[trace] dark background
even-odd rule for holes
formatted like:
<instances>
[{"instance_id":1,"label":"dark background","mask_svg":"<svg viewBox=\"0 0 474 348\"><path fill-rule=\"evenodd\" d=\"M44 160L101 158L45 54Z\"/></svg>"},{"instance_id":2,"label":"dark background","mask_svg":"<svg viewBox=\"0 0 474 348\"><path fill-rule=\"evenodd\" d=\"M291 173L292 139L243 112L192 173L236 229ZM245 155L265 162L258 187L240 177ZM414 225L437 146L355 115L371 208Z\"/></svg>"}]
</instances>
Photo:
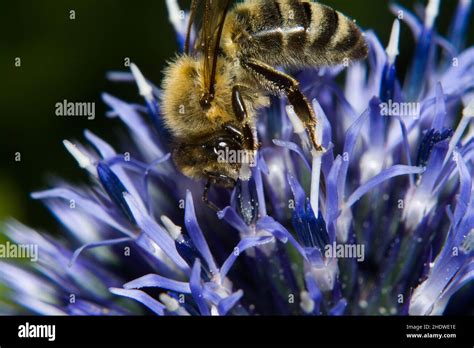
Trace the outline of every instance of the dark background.
<instances>
[{"instance_id":1,"label":"dark background","mask_svg":"<svg viewBox=\"0 0 474 348\"><path fill-rule=\"evenodd\" d=\"M128 57L138 65L147 78L159 86L162 76L161 71L167 59L172 58L176 51L175 35L167 17L167 12L164 0L102 1L84 0L41 1L35 0L2 0L0 6L0 159L0 221L12 216L31 226L54 232L57 228L53 219L40 203L29 198L29 192L46 188L52 175L77 183L87 178L61 144L63 139L83 140L82 131L87 128L109 141L118 149L116 120L109 120L104 116L106 109L100 98L102 92L106 91L128 101L142 102L134 84L113 83L106 81L106 72L114 70L128 70L124 66L124 59ZM386 46L394 17L389 10L389 1L373 0L327 0L321 1L356 19L361 27L374 29ZM65 99L69 101L96 102L96 119L90 122L84 117L70 117L60 118L55 115L55 104ZM401 45L401 54L398 64L401 71L407 69L413 50L413 42L411 34L406 26L402 24ZM438 22L439 32L445 33L458 1L444 0ZM397 1L408 8L413 10L414 0ZM15 57L21 57L22 66L18 69L14 66ZM21 152L22 162L14 162L14 152ZM76 20L69 19L69 10L76 10ZM474 36L471 27L470 45Z\"/></svg>"}]
</instances>

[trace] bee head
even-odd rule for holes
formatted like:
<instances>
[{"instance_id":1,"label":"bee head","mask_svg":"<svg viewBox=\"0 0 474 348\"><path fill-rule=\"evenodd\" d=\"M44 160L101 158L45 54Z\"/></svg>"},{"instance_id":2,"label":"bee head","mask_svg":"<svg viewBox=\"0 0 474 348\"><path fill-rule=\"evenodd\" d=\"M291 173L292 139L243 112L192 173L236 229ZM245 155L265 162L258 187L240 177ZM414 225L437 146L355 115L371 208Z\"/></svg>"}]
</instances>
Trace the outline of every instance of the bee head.
<instances>
[{"instance_id":1,"label":"bee head","mask_svg":"<svg viewBox=\"0 0 474 348\"><path fill-rule=\"evenodd\" d=\"M242 163L242 158L241 154L245 152L243 149L241 139L226 133L208 135L192 142L181 141L175 142L172 154L173 161L177 166L186 176L197 179L209 179L215 185L228 188L233 188L239 176Z\"/></svg>"}]
</instances>

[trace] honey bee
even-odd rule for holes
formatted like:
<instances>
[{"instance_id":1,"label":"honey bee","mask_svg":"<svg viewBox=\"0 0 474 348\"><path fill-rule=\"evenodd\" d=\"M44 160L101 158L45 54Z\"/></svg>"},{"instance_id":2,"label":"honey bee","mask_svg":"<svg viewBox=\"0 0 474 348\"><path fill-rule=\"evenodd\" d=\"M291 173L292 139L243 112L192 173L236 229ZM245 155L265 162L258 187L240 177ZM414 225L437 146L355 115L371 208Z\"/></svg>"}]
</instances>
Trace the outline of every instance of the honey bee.
<instances>
[{"instance_id":1,"label":"honey bee","mask_svg":"<svg viewBox=\"0 0 474 348\"><path fill-rule=\"evenodd\" d=\"M250 177L249 162L219 160L219 154L240 151L254 156L259 146L256 131L256 117L258 109L269 106L269 95L285 96L306 129L314 149L321 150L314 133L316 118L312 108L295 79L276 68L291 69L328 66L365 58L368 50L365 38L355 23L344 15L325 5L305 0L248 0L231 7L231 0L193 0L192 3L184 52L165 69L165 77L163 81L162 106L164 121L172 135L172 159L183 174L194 179L207 179L202 199L213 208L207 197L210 186L215 185L230 188L234 187L238 179L245 180ZM201 18L195 41L191 48L191 34L198 12Z\"/></svg>"}]
</instances>

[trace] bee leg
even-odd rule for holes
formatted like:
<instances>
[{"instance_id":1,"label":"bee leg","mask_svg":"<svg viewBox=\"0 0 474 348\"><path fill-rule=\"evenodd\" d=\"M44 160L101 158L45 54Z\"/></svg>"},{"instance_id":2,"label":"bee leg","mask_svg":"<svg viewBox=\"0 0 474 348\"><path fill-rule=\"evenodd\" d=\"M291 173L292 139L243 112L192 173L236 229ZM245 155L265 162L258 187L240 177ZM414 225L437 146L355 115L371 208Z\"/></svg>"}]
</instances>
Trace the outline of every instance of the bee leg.
<instances>
[{"instance_id":1,"label":"bee leg","mask_svg":"<svg viewBox=\"0 0 474 348\"><path fill-rule=\"evenodd\" d=\"M248 116L245 104L240 90L242 86L237 85L233 87L232 92L232 104L233 110L239 122L245 122L248 118Z\"/></svg>"},{"instance_id":2,"label":"bee leg","mask_svg":"<svg viewBox=\"0 0 474 348\"><path fill-rule=\"evenodd\" d=\"M202 196L202 201L210 208L216 212L219 212L220 210L215 204L210 201L209 200L208 196L210 187L211 187L212 181L211 179L208 179L207 183L205 185L204 190Z\"/></svg>"},{"instance_id":3,"label":"bee leg","mask_svg":"<svg viewBox=\"0 0 474 348\"><path fill-rule=\"evenodd\" d=\"M298 81L286 74L279 71L267 64L254 59L243 60L241 65L256 77L265 81L261 85L266 89L276 94L285 94L287 97L289 102L293 107L296 114L304 125L310 137L313 147L318 151L322 151L323 149L318 143L315 135L316 117L314 111L309 102L300 89Z\"/></svg>"},{"instance_id":4,"label":"bee leg","mask_svg":"<svg viewBox=\"0 0 474 348\"><path fill-rule=\"evenodd\" d=\"M246 152L247 155L246 160L247 163L242 163L242 166L246 165L255 166L256 156L256 152L259 148L258 139L256 138L256 134L252 130L250 123L250 118L247 112L244 100L240 91L240 89L245 87L237 85L233 87L232 94L232 103L234 114L236 115L237 119L242 125L242 140L243 148ZM248 170L248 167L242 167L243 171Z\"/></svg>"},{"instance_id":5,"label":"bee leg","mask_svg":"<svg viewBox=\"0 0 474 348\"><path fill-rule=\"evenodd\" d=\"M234 188L237 182L232 178L228 176L221 174L210 172L205 172L207 177L207 181L204 187L202 196L202 200L208 207L217 212L222 210L209 200L208 196L210 188L213 184L218 186L223 187L230 189Z\"/></svg>"},{"instance_id":6,"label":"bee leg","mask_svg":"<svg viewBox=\"0 0 474 348\"><path fill-rule=\"evenodd\" d=\"M252 151L257 150L258 146L258 142L253 133L249 122L250 120L245 104L244 100L240 91L240 89L244 87L237 85L233 87L232 94L232 105L235 116L236 115L237 119L242 125L243 141L244 149Z\"/></svg>"}]
</instances>

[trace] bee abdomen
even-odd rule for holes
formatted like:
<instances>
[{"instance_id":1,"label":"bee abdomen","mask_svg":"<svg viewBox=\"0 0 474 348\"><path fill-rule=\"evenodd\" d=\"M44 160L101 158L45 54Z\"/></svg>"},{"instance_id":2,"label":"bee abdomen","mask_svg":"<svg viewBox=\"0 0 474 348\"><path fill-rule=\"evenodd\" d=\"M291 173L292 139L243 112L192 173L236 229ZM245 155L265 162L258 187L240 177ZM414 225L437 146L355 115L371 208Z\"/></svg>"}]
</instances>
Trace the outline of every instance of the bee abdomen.
<instances>
[{"instance_id":1,"label":"bee abdomen","mask_svg":"<svg viewBox=\"0 0 474 348\"><path fill-rule=\"evenodd\" d=\"M305 49L310 54L316 54L320 52L318 64L324 65L327 64L339 64L345 61L346 59L350 61L365 58L367 54L367 47L365 39L362 33L356 24L351 20L339 12L329 7L319 4L311 4L312 14L312 24L308 33L312 38L310 46Z\"/></svg>"},{"instance_id":2,"label":"bee abdomen","mask_svg":"<svg viewBox=\"0 0 474 348\"><path fill-rule=\"evenodd\" d=\"M316 3L300 0L260 0L251 2L246 2L237 7L235 11L235 17L245 34L239 36L240 40L236 43L240 46L241 55L259 59L270 65L301 66L316 66L340 64L344 62L364 58L367 54L367 47L362 33L354 22L332 8Z\"/></svg>"}]
</instances>

